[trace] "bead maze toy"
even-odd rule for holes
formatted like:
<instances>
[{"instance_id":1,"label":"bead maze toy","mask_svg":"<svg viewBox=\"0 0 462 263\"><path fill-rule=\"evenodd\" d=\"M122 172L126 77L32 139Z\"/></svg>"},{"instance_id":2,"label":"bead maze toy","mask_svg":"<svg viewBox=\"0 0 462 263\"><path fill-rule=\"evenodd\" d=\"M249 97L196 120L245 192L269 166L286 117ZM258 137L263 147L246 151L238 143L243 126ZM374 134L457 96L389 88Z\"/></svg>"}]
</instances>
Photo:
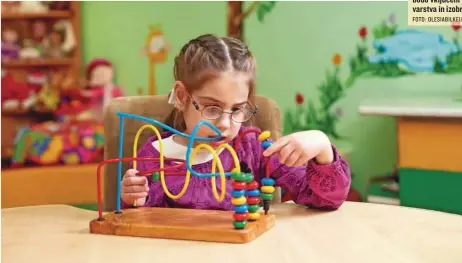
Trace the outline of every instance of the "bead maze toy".
<instances>
[{"instance_id":1,"label":"bead maze toy","mask_svg":"<svg viewBox=\"0 0 462 263\"><path fill-rule=\"evenodd\" d=\"M272 144L269 131L261 132L257 129L250 129L237 137L235 147L223 142L214 149L206 142L193 147L195 141L213 142L222 140L220 131L208 121L202 121L196 124L191 135L185 134L161 122L138 115L120 112L116 112L119 118L119 127L118 158L104 160L98 164L97 171L98 218L90 221L90 233L99 234L190 240L232 243L246 243L253 240L274 226L276 215L269 213L270 205L275 190L274 186L275 182L269 175L269 162L266 158L266 173L259 185L245 162L240 162L235 151L244 135L252 132L258 134L258 139L265 150ZM135 207L121 210L121 194L122 162L132 161L135 170L138 161L154 161L159 162L160 169L139 172L136 176L152 176L154 180L160 180L165 195L172 199L178 199L186 193L191 175L204 179L211 178L213 196L218 202L222 202L226 195L226 176L232 180L232 188L230 192L233 211L187 209L183 208L143 207ZM103 215L102 206L101 181L101 169L105 164L118 162L116 211ZM185 160L167 158L163 156L163 145L160 133L154 125L189 139ZM146 129L151 129L159 139L159 146L160 158L137 157L137 147L140 134ZM133 157L123 157L124 119L129 118L149 123L138 129L133 144ZM191 164L196 154L200 149L207 149L213 156L211 173L199 173L193 170ZM185 176L184 186L178 194L172 194L166 185L165 176ZM234 167L231 171L225 171L217 154L222 149L228 150L233 157ZM210 127L218 135L212 138L196 136L199 128L203 125ZM167 171L182 166L186 167L186 172L181 174ZM164 161L173 160L180 164L164 168ZM216 179L220 177L222 193L218 194Z\"/></svg>"}]
</instances>

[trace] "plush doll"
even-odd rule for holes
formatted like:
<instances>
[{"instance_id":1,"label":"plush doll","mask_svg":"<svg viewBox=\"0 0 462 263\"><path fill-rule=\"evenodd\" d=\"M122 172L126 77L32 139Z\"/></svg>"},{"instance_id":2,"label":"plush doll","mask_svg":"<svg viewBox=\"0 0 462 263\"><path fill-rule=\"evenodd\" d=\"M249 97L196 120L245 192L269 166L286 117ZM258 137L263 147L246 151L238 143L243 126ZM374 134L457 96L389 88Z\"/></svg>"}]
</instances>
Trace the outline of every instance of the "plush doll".
<instances>
[{"instance_id":1,"label":"plush doll","mask_svg":"<svg viewBox=\"0 0 462 263\"><path fill-rule=\"evenodd\" d=\"M2 29L1 55L2 61L6 61L18 59L19 57L19 53L20 47L18 44L18 38L19 38L18 34L15 30L8 28L4 28L6 29Z\"/></svg>"},{"instance_id":2,"label":"plush doll","mask_svg":"<svg viewBox=\"0 0 462 263\"><path fill-rule=\"evenodd\" d=\"M112 63L109 60L101 58L95 58L87 64L86 69L87 84L85 89L81 92L83 96L88 97L92 99L92 103L95 111L96 116L102 117L103 112L109 103L112 99L117 97L124 96L123 90L113 82L114 75L114 71Z\"/></svg>"}]
</instances>

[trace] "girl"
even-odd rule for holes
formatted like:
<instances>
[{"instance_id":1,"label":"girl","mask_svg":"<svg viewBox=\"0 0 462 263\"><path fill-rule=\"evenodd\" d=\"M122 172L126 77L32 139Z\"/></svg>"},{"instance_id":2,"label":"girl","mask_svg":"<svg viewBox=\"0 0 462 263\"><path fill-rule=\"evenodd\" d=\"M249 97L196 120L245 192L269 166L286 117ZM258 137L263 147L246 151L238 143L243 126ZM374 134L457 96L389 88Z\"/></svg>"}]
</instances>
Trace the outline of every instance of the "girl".
<instances>
[{"instance_id":1,"label":"girl","mask_svg":"<svg viewBox=\"0 0 462 263\"><path fill-rule=\"evenodd\" d=\"M174 112L166 123L189 135L196 123L204 119L209 121L220 130L224 139L217 144L229 142L234 146L238 135L251 128L241 126L257 112L253 101L256 73L256 66L254 57L245 45L237 39L206 34L192 40L184 46L175 60L174 71L175 83L172 91L169 95L169 101L174 104ZM340 156L325 134L320 131L310 130L295 133L285 136L274 142L272 146L263 151L255 133L249 133L240 140L236 151L240 161L245 162L258 183L265 174L264 157L270 156L270 173L277 185L283 188L295 203L312 207L327 209L336 209L346 200L351 181L349 167L345 160ZM136 176L137 172L159 168L159 163L138 161L136 170L130 168L124 175L121 188L122 208L128 208L133 206L164 207L228 210L232 209L230 190L232 180L228 177L226 183L226 196L222 202L218 202L213 195L210 178L199 178L191 175L189 187L183 196L174 200L166 196L159 181L153 181L150 177ZM185 159L188 139L165 131L161 136L163 140L165 158ZM198 152L191 166L198 173L211 173L212 156L207 150ZM154 135L138 152L138 157L159 157L159 143ZM185 180L184 176L166 176L166 183L172 195L178 194L183 187ZM226 149L218 153L225 171L230 171L234 166L232 156ZM217 137L216 133L206 126L202 126L197 135L201 137ZM180 172L186 174L185 166L168 172ZM218 193L221 193L221 180L217 178ZM165 161L165 166L171 166L178 163L171 161Z\"/></svg>"}]
</instances>

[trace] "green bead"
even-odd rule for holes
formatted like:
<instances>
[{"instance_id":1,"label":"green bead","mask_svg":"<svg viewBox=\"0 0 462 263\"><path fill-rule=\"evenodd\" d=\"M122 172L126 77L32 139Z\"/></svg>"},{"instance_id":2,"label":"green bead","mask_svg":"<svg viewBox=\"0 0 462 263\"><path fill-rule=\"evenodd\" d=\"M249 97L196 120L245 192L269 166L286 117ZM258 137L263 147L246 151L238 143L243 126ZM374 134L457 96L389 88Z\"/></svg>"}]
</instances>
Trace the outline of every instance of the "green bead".
<instances>
[{"instance_id":1,"label":"green bead","mask_svg":"<svg viewBox=\"0 0 462 263\"><path fill-rule=\"evenodd\" d=\"M261 193L260 197L262 198L260 199L267 200L272 200L274 196L273 194L269 193Z\"/></svg>"},{"instance_id":2,"label":"green bead","mask_svg":"<svg viewBox=\"0 0 462 263\"><path fill-rule=\"evenodd\" d=\"M153 172L152 175L152 180L154 181L158 181L160 176L161 175L157 172Z\"/></svg>"},{"instance_id":3,"label":"green bead","mask_svg":"<svg viewBox=\"0 0 462 263\"><path fill-rule=\"evenodd\" d=\"M241 181L239 182L245 181L246 177L245 173L233 173L231 176L231 178L235 181Z\"/></svg>"},{"instance_id":4,"label":"green bead","mask_svg":"<svg viewBox=\"0 0 462 263\"><path fill-rule=\"evenodd\" d=\"M249 183L254 180L254 176L250 173L246 173L245 176L245 182L248 183Z\"/></svg>"},{"instance_id":5,"label":"green bead","mask_svg":"<svg viewBox=\"0 0 462 263\"><path fill-rule=\"evenodd\" d=\"M248 221L234 221L233 224L236 229L241 229L245 228L248 223Z\"/></svg>"},{"instance_id":6,"label":"green bead","mask_svg":"<svg viewBox=\"0 0 462 263\"><path fill-rule=\"evenodd\" d=\"M261 205L256 204L254 205L249 205L248 207L248 211L251 213L257 212L259 210L260 206Z\"/></svg>"}]
</instances>

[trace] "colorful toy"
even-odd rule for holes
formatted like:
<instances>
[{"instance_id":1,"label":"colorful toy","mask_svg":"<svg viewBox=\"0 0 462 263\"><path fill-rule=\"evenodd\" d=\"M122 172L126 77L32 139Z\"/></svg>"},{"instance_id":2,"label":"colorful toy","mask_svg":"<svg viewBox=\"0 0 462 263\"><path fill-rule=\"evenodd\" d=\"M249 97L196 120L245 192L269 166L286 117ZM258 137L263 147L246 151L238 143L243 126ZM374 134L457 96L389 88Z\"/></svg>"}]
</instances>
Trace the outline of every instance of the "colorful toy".
<instances>
[{"instance_id":1,"label":"colorful toy","mask_svg":"<svg viewBox=\"0 0 462 263\"><path fill-rule=\"evenodd\" d=\"M265 149L271 145L270 131L261 132L257 129L252 129L239 136L234 147L226 143L218 145L216 149L205 143L193 147L194 141L218 141L222 138L220 131L208 121L202 121L196 124L191 135L184 134L161 122L137 115L118 112L120 118L119 129L119 158L105 160L99 163L97 171L98 218L90 221L90 232L104 234L196 240L239 243L251 241L274 225L275 216L268 213L275 188L275 181L269 175L269 162L266 158L266 176L262 179L260 184L256 181L246 163L239 161L235 150L243 136L249 133L259 133L258 139ZM224 200L226 192L226 177L232 178L231 202L235 211L224 211L166 208L137 208L121 210L121 193L122 163L126 161L132 161L135 170L139 161L158 161L161 168L147 171L139 171L138 176L153 176L153 180L160 180L164 192L170 199L177 199L184 195L188 187L191 175L205 179L210 177L214 197L219 203ZM185 160L170 159L163 156L163 144L161 138L159 142L160 158L143 158L137 157L137 147L140 134L146 129L151 129L156 135L158 139L162 137L154 124L181 136L189 138L188 146ZM116 211L103 216L102 205L101 180L101 169L105 164L118 162L117 182ZM133 157L123 157L124 119L129 118L149 123L141 127L135 135L133 147ZM210 173L198 173L192 169L191 164L197 152L202 149L206 149L214 156ZM165 176L181 176L185 176L184 186L179 193L175 195L170 192L165 180ZM234 167L231 171L225 171L217 154L222 149L228 150L233 157ZM205 124L217 133L217 137L211 138L196 137L198 129ZM167 170L185 166L187 170L185 174L172 173ZM164 161L172 160L180 164L164 168ZM217 192L216 177L220 177L222 193ZM262 200L264 213L259 212Z\"/></svg>"}]
</instances>

